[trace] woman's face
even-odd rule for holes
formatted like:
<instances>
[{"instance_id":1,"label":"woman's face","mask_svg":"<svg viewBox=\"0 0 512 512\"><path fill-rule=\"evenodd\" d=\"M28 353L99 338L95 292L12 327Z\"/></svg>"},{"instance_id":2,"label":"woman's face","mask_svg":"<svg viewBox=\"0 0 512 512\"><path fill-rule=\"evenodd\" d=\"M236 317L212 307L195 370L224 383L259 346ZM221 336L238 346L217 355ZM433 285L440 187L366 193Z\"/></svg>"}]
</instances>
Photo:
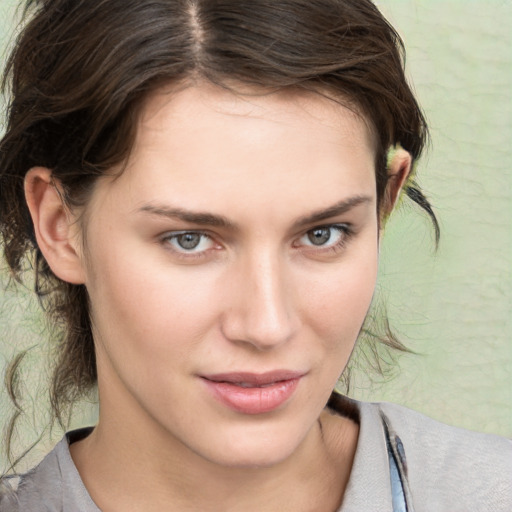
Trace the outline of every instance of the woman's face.
<instances>
[{"instance_id":1,"label":"woman's face","mask_svg":"<svg viewBox=\"0 0 512 512\"><path fill-rule=\"evenodd\" d=\"M157 93L145 104L134 149L125 170L116 179L104 177L97 184L86 213L85 283L89 292L98 364L101 407L100 423L119 422L149 432L148 439L162 439L207 460L230 466L268 466L285 459L305 443L350 355L371 300L377 273L378 239L373 141L363 120L341 106L314 94L279 93L262 96L241 96L203 84L175 93Z\"/></svg>"}]
</instances>

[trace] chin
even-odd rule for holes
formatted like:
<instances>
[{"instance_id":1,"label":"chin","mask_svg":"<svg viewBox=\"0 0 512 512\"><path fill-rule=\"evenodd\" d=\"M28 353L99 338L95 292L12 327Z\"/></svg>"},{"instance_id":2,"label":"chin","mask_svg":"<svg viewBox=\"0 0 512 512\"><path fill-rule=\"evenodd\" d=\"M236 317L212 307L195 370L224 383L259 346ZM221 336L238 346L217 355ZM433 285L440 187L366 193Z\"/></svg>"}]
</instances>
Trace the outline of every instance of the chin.
<instances>
[{"instance_id":1,"label":"chin","mask_svg":"<svg viewBox=\"0 0 512 512\"><path fill-rule=\"evenodd\" d=\"M281 464L294 454L307 436L307 432L295 433L289 424L287 428L275 429L252 429L248 427L237 433L232 432L224 437L224 444L218 436L215 446L210 445L207 454L203 452L210 461L221 466L235 468L267 468Z\"/></svg>"}]
</instances>

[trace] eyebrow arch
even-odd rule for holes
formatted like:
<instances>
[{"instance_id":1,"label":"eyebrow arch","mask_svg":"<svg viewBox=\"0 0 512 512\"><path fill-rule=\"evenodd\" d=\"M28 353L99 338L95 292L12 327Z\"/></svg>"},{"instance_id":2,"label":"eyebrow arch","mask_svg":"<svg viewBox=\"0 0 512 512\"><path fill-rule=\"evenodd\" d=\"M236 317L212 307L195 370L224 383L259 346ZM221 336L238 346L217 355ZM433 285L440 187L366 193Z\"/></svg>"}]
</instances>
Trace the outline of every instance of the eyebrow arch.
<instances>
[{"instance_id":1,"label":"eyebrow arch","mask_svg":"<svg viewBox=\"0 0 512 512\"><path fill-rule=\"evenodd\" d=\"M164 206L157 206L148 204L150 205L145 205L138 209L138 211L148 213L153 215L166 217L171 219L175 219L194 224L225 228L234 231L239 229L237 225L223 216L213 214L205 212L194 212L180 208L176 208Z\"/></svg>"},{"instance_id":2,"label":"eyebrow arch","mask_svg":"<svg viewBox=\"0 0 512 512\"><path fill-rule=\"evenodd\" d=\"M141 207L137 211L168 218L175 219L194 224L225 228L234 231L239 231L239 226L223 216L204 212L195 212L183 209L164 206L160 206L148 204ZM343 200L325 209L314 212L298 219L294 224L294 228L316 223L342 214L361 204L368 203L373 199L369 196L354 196Z\"/></svg>"},{"instance_id":3,"label":"eyebrow arch","mask_svg":"<svg viewBox=\"0 0 512 512\"><path fill-rule=\"evenodd\" d=\"M294 224L295 228L323 221L342 214L362 204L368 203L372 201L372 197L358 195L343 200L325 209L317 211L300 218Z\"/></svg>"}]
</instances>

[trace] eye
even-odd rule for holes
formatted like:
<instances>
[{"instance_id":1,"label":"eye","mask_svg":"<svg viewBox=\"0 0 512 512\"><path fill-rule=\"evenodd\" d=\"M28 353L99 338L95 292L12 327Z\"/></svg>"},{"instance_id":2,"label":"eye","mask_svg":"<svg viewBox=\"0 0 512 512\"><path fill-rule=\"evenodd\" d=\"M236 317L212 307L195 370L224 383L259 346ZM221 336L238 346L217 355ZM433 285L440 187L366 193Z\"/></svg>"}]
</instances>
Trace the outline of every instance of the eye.
<instances>
[{"instance_id":1,"label":"eye","mask_svg":"<svg viewBox=\"0 0 512 512\"><path fill-rule=\"evenodd\" d=\"M332 225L316 227L306 232L299 240L298 246L299 245L310 247L327 248L336 248L342 246L347 240L350 235L350 228L346 225L340 224L338 225Z\"/></svg>"},{"instance_id":2,"label":"eye","mask_svg":"<svg viewBox=\"0 0 512 512\"><path fill-rule=\"evenodd\" d=\"M317 246L326 244L330 239L332 235L332 231L331 228L321 227L323 228L317 228L308 232L307 235L308 240L314 245L318 245Z\"/></svg>"},{"instance_id":3,"label":"eye","mask_svg":"<svg viewBox=\"0 0 512 512\"><path fill-rule=\"evenodd\" d=\"M189 253L200 253L205 251L214 247L214 242L207 234L199 232L189 231L191 232L181 232L169 233L162 238L163 242L170 245L174 251L186 254Z\"/></svg>"}]
</instances>

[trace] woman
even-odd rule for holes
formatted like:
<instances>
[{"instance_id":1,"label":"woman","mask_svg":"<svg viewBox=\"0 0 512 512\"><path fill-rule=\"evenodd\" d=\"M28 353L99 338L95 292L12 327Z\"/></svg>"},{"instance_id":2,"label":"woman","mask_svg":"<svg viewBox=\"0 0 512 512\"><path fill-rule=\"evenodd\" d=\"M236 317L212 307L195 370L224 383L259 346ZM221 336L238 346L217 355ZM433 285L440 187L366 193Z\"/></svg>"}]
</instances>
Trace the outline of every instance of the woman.
<instances>
[{"instance_id":1,"label":"woman","mask_svg":"<svg viewBox=\"0 0 512 512\"><path fill-rule=\"evenodd\" d=\"M380 231L402 189L430 213L428 202L410 180L412 167L422 151L426 135L425 121L403 74L400 39L371 2L359 0L284 1L50 0L27 2L34 14L18 40L7 69L13 99L0 154L0 220L8 265L19 274L25 254L35 257L36 289L50 317L63 327L51 393L56 413L97 385L100 404L98 425L69 433L33 472L4 480L2 510L225 510L324 510L509 510L512 500L509 478L512 449L509 440L453 429L394 405L356 403L331 392L351 355L369 307L375 286Z\"/></svg>"}]
</instances>

